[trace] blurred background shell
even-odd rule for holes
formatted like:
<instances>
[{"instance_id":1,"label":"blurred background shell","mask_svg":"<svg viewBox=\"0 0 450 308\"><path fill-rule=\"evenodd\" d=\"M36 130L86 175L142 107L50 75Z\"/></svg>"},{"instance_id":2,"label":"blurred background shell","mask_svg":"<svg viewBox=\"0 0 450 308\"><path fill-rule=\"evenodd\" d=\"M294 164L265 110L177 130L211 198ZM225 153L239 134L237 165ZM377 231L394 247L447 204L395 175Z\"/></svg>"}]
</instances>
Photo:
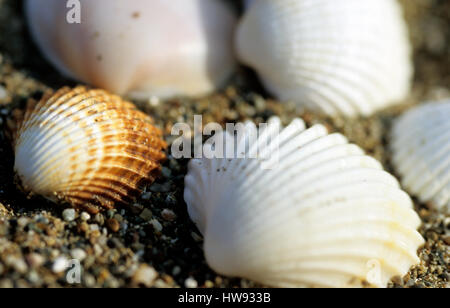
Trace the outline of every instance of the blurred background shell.
<instances>
[{"instance_id":1,"label":"blurred background shell","mask_svg":"<svg viewBox=\"0 0 450 308\"><path fill-rule=\"evenodd\" d=\"M395 123L392 134L392 139L393 163L396 170L401 175L403 187L410 192L419 198L421 202L428 202L431 206L441 210L446 213L450 213L450 100L427 103L413 109L401 116Z\"/></svg>"},{"instance_id":2,"label":"blurred background shell","mask_svg":"<svg viewBox=\"0 0 450 308\"><path fill-rule=\"evenodd\" d=\"M203 158L190 160L186 178L184 195L190 216L204 236L204 249L207 262L216 271L224 275L244 277L270 286L289 287L307 286L330 287L358 287L364 285L385 287L392 276L404 276L411 266L418 263L417 249L423 244L423 238L416 230L420 224L420 219L413 209L410 197L400 189L396 179L383 170L379 162L363 153L358 146L351 144L340 133L329 134L324 126L316 125L306 131L304 121L297 119L281 131L280 119L274 117L266 128L260 128L259 135L256 126L250 122L245 125L245 132L235 137L228 133L220 134L213 143L216 150L222 143L226 153L237 139L235 155L246 153L246 158L238 159L228 155L223 158Z\"/></svg>"},{"instance_id":3,"label":"blurred background shell","mask_svg":"<svg viewBox=\"0 0 450 308\"><path fill-rule=\"evenodd\" d=\"M238 27L235 43L238 57L242 62L255 69L267 89L279 99L294 101L310 109L330 115L340 114L348 116L369 115L403 99L408 95L413 71L411 60L411 49L406 25L402 15L402 10L396 0L348 0L344 1L326 0L259 0L247 2L248 9Z\"/></svg>"},{"instance_id":4,"label":"blurred background shell","mask_svg":"<svg viewBox=\"0 0 450 308\"><path fill-rule=\"evenodd\" d=\"M14 139L15 161L14 169L24 190L41 195L53 201L69 203L75 207L82 207L95 212L98 207L111 208L116 205L130 203L145 185L151 183L160 170L160 161L166 157L162 150L167 145L161 138L161 132L151 124L151 118L136 109L134 105L123 100L119 97L102 90L89 90L84 87L69 88L64 87L52 95L47 94L37 103L30 102L22 120L18 124Z\"/></svg>"},{"instance_id":5,"label":"blurred background shell","mask_svg":"<svg viewBox=\"0 0 450 308\"><path fill-rule=\"evenodd\" d=\"M81 0L81 24L71 24L67 22L66 16L70 10L66 6L66 1L54 0L27 0L26 7L28 22L31 33L44 55L60 72L69 77L118 94L137 98L203 95L214 90L226 80L235 68L235 61L232 49L232 37L237 18L232 10L219 0L135 0L131 1L117 0Z\"/></svg>"}]
</instances>

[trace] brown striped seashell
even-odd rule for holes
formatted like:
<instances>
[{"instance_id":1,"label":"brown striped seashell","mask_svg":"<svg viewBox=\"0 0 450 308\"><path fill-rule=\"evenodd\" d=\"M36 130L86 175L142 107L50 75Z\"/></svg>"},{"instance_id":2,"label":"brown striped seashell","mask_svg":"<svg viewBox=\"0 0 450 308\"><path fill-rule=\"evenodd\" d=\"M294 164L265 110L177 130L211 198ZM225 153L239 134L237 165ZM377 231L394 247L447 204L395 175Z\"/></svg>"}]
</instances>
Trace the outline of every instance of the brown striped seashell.
<instances>
[{"instance_id":1,"label":"brown striped seashell","mask_svg":"<svg viewBox=\"0 0 450 308\"><path fill-rule=\"evenodd\" d=\"M160 163L165 157L163 150L167 145L161 138L161 131L152 125L152 119L138 110L133 104L103 90L87 88L80 86L73 89L65 87L52 94L46 94L39 102L29 103L23 117L17 124L16 130L13 134L13 146L15 153L15 162L14 169L23 189L28 192L41 195L55 202L68 203L77 208L82 208L96 213L101 208L112 208L120 204L128 204L132 202L144 186L152 183L160 171Z\"/></svg>"}]
</instances>

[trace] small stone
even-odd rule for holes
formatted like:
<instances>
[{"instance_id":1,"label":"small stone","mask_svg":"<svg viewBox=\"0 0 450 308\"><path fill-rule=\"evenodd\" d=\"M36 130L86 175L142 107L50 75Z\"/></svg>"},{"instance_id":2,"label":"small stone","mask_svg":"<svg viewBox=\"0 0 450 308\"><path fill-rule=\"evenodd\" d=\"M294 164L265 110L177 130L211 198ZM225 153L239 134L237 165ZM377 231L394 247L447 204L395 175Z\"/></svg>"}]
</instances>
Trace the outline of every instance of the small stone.
<instances>
[{"instance_id":1,"label":"small stone","mask_svg":"<svg viewBox=\"0 0 450 308\"><path fill-rule=\"evenodd\" d=\"M132 213L136 215L140 214L143 211L144 207L143 205L136 203L135 203L129 207Z\"/></svg>"},{"instance_id":2,"label":"small stone","mask_svg":"<svg viewBox=\"0 0 450 308\"><path fill-rule=\"evenodd\" d=\"M156 279L158 277L158 273L154 270L154 268L149 266L145 264L142 264L136 271L133 276L132 280L135 285L142 285L147 287L151 287L153 283Z\"/></svg>"},{"instance_id":3,"label":"small stone","mask_svg":"<svg viewBox=\"0 0 450 308\"><path fill-rule=\"evenodd\" d=\"M0 280L0 288L3 289L9 288L13 288L14 286L13 282L9 279L2 279L4 280Z\"/></svg>"},{"instance_id":4,"label":"small stone","mask_svg":"<svg viewBox=\"0 0 450 308\"><path fill-rule=\"evenodd\" d=\"M80 217L82 221L86 221L90 220L91 216L86 212L82 212L80 216Z\"/></svg>"},{"instance_id":5,"label":"small stone","mask_svg":"<svg viewBox=\"0 0 450 308\"><path fill-rule=\"evenodd\" d=\"M86 258L87 255L85 251L84 250L79 248L74 248L76 249L72 249L70 253L72 257L72 258L76 259L81 262L82 261Z\"/></svg>"},{"instance_id":6,"label":"small stone","mask_svg":"<svg viewBox=\"0 0 450 308\"><path fill-rule=\"evenodd\" d=\"M95 277L90 274L86 274L84 275L83 276L84 284L89 288L91 288L95 286L96 281Z\"/></svg>"},{"instance_id":7,"label":"small stone","mask_svg":"<svg viewBox=\"0 0 450 308\"><path fill-rule=\"evenodd\" d=\"M0 86L0 101L3 100L7 99L8 97L8 93L6 89L1 84Z\"/></svg>"},{"instance_id":8,"label":"small stone","mask_svg":"<svg viewBox=\"0 0 450 308\"><path fill-rule=\"evenodd\" d=\"M406 282L406 287L413 287L415 285L415 281L413 279L409 279L407 283Z\"/></svg>"},{"instance_id":9,"label":"small stone","mask_svg":"<svg viewBox=\"0 0 450 308\"><path fill-rule=\"evenodd\" d=\"M102 214L98 213L97 213L94 218L95 222L97 222L98 225L103 226L104 224L104 216Z\"/></svg>"},{"instance_id":10,"label":"small stone","mask_svg":"<svg viewBox=\"0 0 450 308\"><path fill-rule=\"evenodd\" d=\"M194 278L190 277L185 280L185 287L188 288L196 288L198 287L198 283L197 282Z\"/></svg>"},{"instance_id":11,"label":"small stone","mask_svg":"<svg viewBox=\"0 0 450 308\"><path fill-rule=\"evenodd\" d=\"M106 213L107 217L109 218L113 218L116 213L116 211L114 210L108 210Z\"/></svg>"},{"instance_id":12,"label":"small stone","mask_svg":"<svg viewBox=\"0 0 450 308\"><path fill-rule=\"evenodd\" d=\"M54 262L52 266L52 271L55 273L61 273L65 271L66 271L67 267L68 267L69 263L66 257L62 256L60 257L58 257Z\"/></svg>"},{"instance_id":13,"label":"small stone","mask_svg":"<svg viewBox=\"0 0 450 308\"><path fill-rule=\"evenodd\" d=\"M68 222L74 221L75 220L76 212L74 209L65 209L62 214L64 220Z\"/></svg>"},{"instance_id":14,"label":"small stone","mask_svg":"<svg viewBox=\"0 0 450 308\"><path fill-rule=\"evenodd\" d=\"M163 184L155 183L150 187L150 191L153 192L158 193L165 192L169 192L171 187L171 186L170 182L167 182Z\"/></svg>"},{"instance_id":15,"label":"small stone","mask_svg":"<svg viewBox=\"0 0 450 308\"><path fill-rule=\"evenodd\" d=\"M166 178L170 178L172 173L170 169L166 167L162 167L162 171L161 172L162 176Z\"/></svg>"},{"instance_id":16,"label":"small stone","mask_svg":"<svg viewBox=\"0 0 450 308\"><path fill-rule=\"evenodd\" d=\"M205 283L205 287L208 288L212 288L214 287L214 283L212 281L208 280L206 280Z\"/></svg>"},{"instance_id":17,"label":"small stone","mask_svg":"<svg viewBox=\"0 0 450 308\"><path fill-rule=\"evenodd\" d=\"M172 210L168 209L163 209L161 213L161 215L164 219L168 221L172 221L176 219L177 217L176 215Z\"/></svg>"},{"instance_id":18,"label":"small stone","mask_svg":"<svg viewBox=\"0 0 450 308\"><path fill-rule=\"evenodd\" d=\"M175 266L172 271L172 275L175 276L179 275L181 272L181 268L179 266Z\"/></svg>"},{"instance_id":19,"label":"small stone","mask_svg":"<svg viewBox=\"0 0 450 308\"><path fill-rule=\"evenodd\" d=\"M392 282L394 282L396 284L401 286L402 284L403 286L403 280L401 276L397 275L393 277L392 278Z\"/></svg>"},{"instance_id":20,"label":"small stone","mask_svg":"<svg viewBox=\"0 0 450 308\"><path fill-rule=\"evenodd\" d=\"M149 201L152 195L152 192L147 192L143 194L142 194L141 198L144 200L148 201L148 199Z\"/></svg>"},{"instance_id":21,"label":"small stone","mask_svg":"<svg viewBox=\"0 0 450 308\"><path fill-rule=\"evenodd\" d=\"M25 261L20 257L12 256L8 256L5 261L5 263L19 273L23 274L24 273L28 270L28 267Z\"/></svg>"},{"instance_id":22,"label":"small stone","mask_svg":"<svg viewBox=\"0 0 450 308\"><path fill-rule=\"evenodd\" d=\"M89 226L86 222L82 222L82 223L78 225L78 229L80 233L81 232L85 233L89 230Z\"/></svg>"},{"instance_id":23,"label":"small stone","mask_svg":"<svg viewBox=\"0 0 450 308\"><path fill-rule=\"evenodd\" d=\"M119 214L116 214L112 217L114 218L120 223L122 223L124 221L123 216Z\"/></svg>"},{"instance_id":24,"label":"small stone","mask_svg":"<svg viewBox=\"0 0 450 308\"><path fill-rule=\"evenodd\" d=\"M106 221L106 225L109 230L114 233L119 231L120 229L120 224L116 219L112 218Z\"/></svg>"},{"instance_id":25,"label":"small stone","mask_svg":"<svg viewBox=\"0 0 450 308\"><path fill-rule=\"evenodd\" d=\"M29 219L25 217L22 217L18 219L17 222L18 225L23 228L28 224L29 220Z\"/></svg>"},{"instance_id":26,"label":"small stone","mask_svg":"<svg viewBox=\"0 0 450 308\"><path fill-rule=\"evenodd\" d=\"M448 245L450 245L450 235L447 235L443 237L443 241Z\"/></svg>"},{"instance_id":27,"label":"small stone","mask_svg":"<svg viewBox=\"0 0 450 308\"><path fill-rule=\"evenodd\" d=\"M100 228L99 227L97 224L91 224L89 227L91 231L99 231Z\"/></svg>"},{"instance_id":28,"label":"small stone","mask_svg":"<svg viewBox=\"0 0 450 308\"><path fill-rule=\"evenodd\" d=\"M159 221L155 219L152 219L150 222L150 223L153 227L155 231L160 232L163 230L163 227Z\"/></svg>"},{"instance_id":29,"label":"small stone","mask_svg":"<svg viewBox=\"0 0 450 308\"><path fill-rule=\"evenodd\" d=\"M27 279L32 283L34 284L38 284L41 279L39 276L39 275L35 270L31 270L27 275Z\"/></svg>"},{"instance_id":30,"label":"small stone","mask_svg":"<svg viewBox=\"0 0 450 308\"><path fill-rule=\"evenodd\" d=\"M30 253L26 258L26 260L29 266L33 268L37 268L41 266L45 263L45 259L42 255L35 253Z\"/></svg>"},{"instance_id":31,"label":"small stone","mask_svg":"<svg viewBox=\"0 0 450 308\"><path fill-rule=\"evenodd\" d=\"M152 210L150 210L146 208L147 209L144 209L140 215L140 219L141 218L146 221L152 220L151 219L153 215L151 211Z\"/></svg>"},{"instance_id":32,"label":"small stone","mask_svg":"<svg viewBox=\"0 0 450 308\"><path fill-rule=\"evenodd\" d=\"M177 200L175 196L173 195L175 194L168 194L166 197L165 202L166 204L171 205L175 205L177 202Z\"/></svg>"}]
</instances>

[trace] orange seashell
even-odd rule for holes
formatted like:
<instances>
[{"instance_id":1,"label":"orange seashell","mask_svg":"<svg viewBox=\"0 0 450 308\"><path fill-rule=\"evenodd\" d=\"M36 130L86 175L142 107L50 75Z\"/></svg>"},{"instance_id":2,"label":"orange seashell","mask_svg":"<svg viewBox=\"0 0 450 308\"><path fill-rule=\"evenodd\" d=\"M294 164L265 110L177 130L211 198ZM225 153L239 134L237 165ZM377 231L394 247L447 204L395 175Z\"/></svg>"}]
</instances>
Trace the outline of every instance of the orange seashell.
<instances>
[{"instance_id":1,"label":"orange seashell","mask_svg":"<svg viewBox=\"0 0 450 308\"><path fill-rule=\"evenodd\" d=\"M17 124L14 134L13 145L15 152L15 164L14 169L25 191L41 195L55 202L64 202L76 207L98 212L99 208L112 208L119 204L128 204L132 202L144 186L152 183L161 169L160 162L166 158L163 150L167 145L162 139L162 132L152 125L152 119L138 110L133 104L103 90L95 89L90 90L82 86L73 89L65 87L52 94L46 94L39 102L29 103L24 115Z\"/></svg>"}]
</instances>

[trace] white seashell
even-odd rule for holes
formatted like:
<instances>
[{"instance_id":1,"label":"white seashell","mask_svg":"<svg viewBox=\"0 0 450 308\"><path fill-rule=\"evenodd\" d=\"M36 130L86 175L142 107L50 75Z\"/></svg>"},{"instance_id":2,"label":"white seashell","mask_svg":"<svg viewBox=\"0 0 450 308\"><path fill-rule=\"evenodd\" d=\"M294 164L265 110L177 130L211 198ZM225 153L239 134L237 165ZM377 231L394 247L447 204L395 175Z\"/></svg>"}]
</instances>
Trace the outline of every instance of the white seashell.
<instances>
[{"instance_id":1,"label":"white seashell","mask_svg":"<svg viewBox=\"0 0 450 308\"><path fill-rule=\"evenodd\" d=\"M136 109L134 105L102 90L89 90L84 87L69 88L64 87L52 95L46 95L37 103L30 103L23 117L18 123L13 142L15 153L15 162L14 169L24 190L42 196L55 202L62 202L94 212L98 211L100 207L111 208L119 204L132 203L142 187L152 182L161 169L160 162L166 157L162 150L166 145L162 139L160 130L151 125L153 119Z\"/></svg>"},{"instance_id":2,"label":"white seashell","mask_svg":"<svg viewBox=\"0 0 450 308\"><path fill-rule=\"evenodd\" d=\"M248 65L256 70L267 89L281 100L292 100L311 109L330 115L342 114L348 116L369 115L406 97L409 93L412 74L411 51L406 24L403 19L401 9L396 0L347 0L338 2L334 0L259 0L250 3L249 7L238 27L235 43L238 56L243 63Z\"/></svg>"},{"instance_id":3,"label":"white seashell","mask_svg":"<svg viewBox=\"0 0 450 308\"><path fill-rule=\"evenodd\" d=\"M415 195L423 202L430 202L430 204L446 213L450 213L450 100L436 102L431 102L417 107L403 115L397 121L394 126L392 134L392 139L393 163L396 170L402 177L402 184L406 190Z\"/></svg>"},{"instance_id":4,"label":"white seashell","mask_svg":"<svg viewBox=\"0 0 450 308\"><path fill-rule=\"evenodd\" d=\"M151 96L167 97L180 95L193 96L202 95L212 91L226 80L235 68L235 62L232 45L234 29L237 19L232 9L219 0L132 0L81 0L81 24L71 24L66 21L66 15L70 12L66 5L67 1L55 0L27 0L26 5L27 17L31 32L36 42L46 57L60 72L69 77L122 95L126 94L135 98L147 98Z\"/></svg>"},{"instance_id":5,"label":"white seashell","mask_svg":"<svg viewBox=\"0 0 450 308\"><path fill-rule=\"evenodd\" d=\"M412 202L408 195L401 190L396 179L383 170L379 162L363 153L358 146L348 143L345 137L340 134L328 134L324 126L318 125L306 130L303 120L295 120L279 134L280 122L276 117L265 130L260 130L257 139L255 124L246 123L246 132L237 138L238 153L245 152L249 158L260 145L260 159L204 158L191 160L185 182L184 196L190 216L204 236L204 250L208 264L216 271L222 274L248 278L267 285L285 287L309 286L332 287L357 287L363 285L365 280L374 286L384 287L392 276L406 274L412 264L418 264L417 249L425 241L416 230L421 220L412 208ZM226 149L235 138L225 132ZM267 153L274 154L278 143L278 161Z\"/></svg>"}]
</instances>

